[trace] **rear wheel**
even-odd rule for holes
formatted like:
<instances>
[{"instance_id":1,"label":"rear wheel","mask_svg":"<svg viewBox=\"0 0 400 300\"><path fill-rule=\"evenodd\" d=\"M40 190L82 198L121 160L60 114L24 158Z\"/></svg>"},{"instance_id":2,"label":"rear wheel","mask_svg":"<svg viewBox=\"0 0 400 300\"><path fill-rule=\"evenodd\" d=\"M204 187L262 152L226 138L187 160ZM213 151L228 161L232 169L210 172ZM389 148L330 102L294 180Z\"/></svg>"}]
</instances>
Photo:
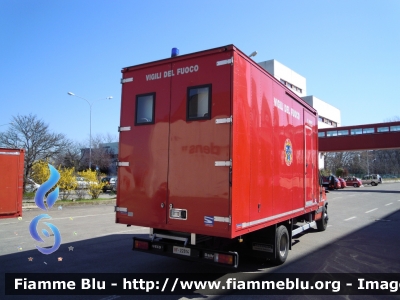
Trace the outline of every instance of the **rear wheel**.
<instances>
[{"instance_id":1,"label":"rear wheel","mask_svg":"<svg viewBox=\"0 0 400 300\"><path fill-rule=\"evenodd\" d=\"M374 186L378 185L374 182L371 182L372 187L373 186Z\"/></svg>"},{"instance_id":2,"label":"rear wheel","mask_svg":"<svg viewBox=\"0 0 400 300\"><path fill-rule=\"evenodd\" d=\"M287 228L284 225L280 225L276 230L276 257L275 262L278 264L283 264L286 260L288 255L289 247L289 236Z\"/></svg>"},{"instance_id":3,"label":"rear wheel","mask_svg":"<svg viewBox=\"0 0 400 300\"><path fill-rule=\"evenodd\" d=\"M324 206L323 209L322 214L322 218L320 220L316 221L318 231L325 231L327 227L329 218L328 215L326 206Z\"/></svg>"},{"instance_id":4,"label":"rear wheel","mask_svg":"<svg viewBox=\"0 0 400 300\"><path fill-rule=\"evenodd\" d=\"M359 187L358 184L354 183L353 186L355 187Z\"/></svg>"}]
</instances>

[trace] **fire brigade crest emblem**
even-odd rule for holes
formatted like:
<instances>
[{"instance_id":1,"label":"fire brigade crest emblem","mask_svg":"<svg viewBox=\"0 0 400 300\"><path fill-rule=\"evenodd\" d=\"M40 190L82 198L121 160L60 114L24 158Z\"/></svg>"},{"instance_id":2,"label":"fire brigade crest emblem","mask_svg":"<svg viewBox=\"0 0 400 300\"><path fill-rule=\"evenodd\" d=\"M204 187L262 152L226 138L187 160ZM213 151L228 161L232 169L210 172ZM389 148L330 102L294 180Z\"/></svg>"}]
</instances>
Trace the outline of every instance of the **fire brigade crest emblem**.
<instances>
[{"instance_id":1,"label":"fire brigade crest emblem","mask_svg":"<svg viewBox=\"0 0 400 300\"><path fill-rule=\"evenodd\" d=\"M287 166L290 166L293 160L293 155L292 144L290 140L291 139L286 139L284 147L285 157L285 162Z\"/></svg>"}]
</instances>

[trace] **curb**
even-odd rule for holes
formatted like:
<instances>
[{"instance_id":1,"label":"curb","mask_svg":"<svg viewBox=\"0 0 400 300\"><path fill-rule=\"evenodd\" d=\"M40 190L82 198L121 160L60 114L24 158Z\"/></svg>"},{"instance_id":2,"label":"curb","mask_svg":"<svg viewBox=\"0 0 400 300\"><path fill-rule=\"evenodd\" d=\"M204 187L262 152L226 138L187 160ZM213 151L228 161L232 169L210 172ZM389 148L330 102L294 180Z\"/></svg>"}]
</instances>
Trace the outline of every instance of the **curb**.
<instances>
[{"instance_id":1,"label":"curb","mask_svg":"<svg viewBox=\"0 0 400 300\"><path fill-rule=\"evenodd\" d=\"M76 202L71 200L71 202L66 202L62 203L56 202L53 207L57 207L62 206L60 207L69 206L80 206L95 205L116 204L116 199L111 199L109 200L97 200L82 202ZM30 209L38 209L38 207L33 203L35 202L26 202L22 204L22 206L23 210Z\"/></svg>"}]
</instances>

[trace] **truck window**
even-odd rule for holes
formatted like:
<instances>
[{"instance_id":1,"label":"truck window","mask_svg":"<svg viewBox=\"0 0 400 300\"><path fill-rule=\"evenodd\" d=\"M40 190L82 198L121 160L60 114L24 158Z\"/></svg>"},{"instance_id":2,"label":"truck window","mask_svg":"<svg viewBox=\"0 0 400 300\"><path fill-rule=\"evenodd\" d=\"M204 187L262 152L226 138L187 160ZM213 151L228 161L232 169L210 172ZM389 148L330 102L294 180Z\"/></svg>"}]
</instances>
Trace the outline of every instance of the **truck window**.
<instances>
[{"instance_id":1,"label":"truck window","mask_svg":"<svg viewBox=\"0 0 400 300\"><path fill-rule=\"evenodd\" d=\"M138 95L137 94L136 101L136 116L135 125L154 124L154 119L155 97L155 93L148 93L150 94Z\"/></svg>"},{"instance_id":2,"label":"truck window","mask_svg":"<svg viewBox=\"0 0 400 300\"><path fill-rule=\"evenodd\" d=\"M194 120L211 119L211 85L201 85L203 86L188 87L187 100L187 120Z\"/></svg>"}]
</instances>

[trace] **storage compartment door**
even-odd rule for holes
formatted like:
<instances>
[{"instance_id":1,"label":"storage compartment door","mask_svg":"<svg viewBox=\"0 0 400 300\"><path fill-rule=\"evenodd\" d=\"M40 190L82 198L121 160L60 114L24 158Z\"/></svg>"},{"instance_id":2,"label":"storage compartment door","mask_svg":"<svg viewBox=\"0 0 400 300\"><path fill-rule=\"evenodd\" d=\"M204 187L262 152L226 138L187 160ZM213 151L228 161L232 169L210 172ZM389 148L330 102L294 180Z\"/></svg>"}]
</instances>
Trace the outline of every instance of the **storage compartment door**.
<instances>
[{"instance_id":1,"label":"storage compartment door","mask_svg":"<svg viewBox=\"0 0 400 300\"><path fill-rule=\"evenodd\" d=\"M304 170L305 197L306 205L310 205L317 201L315 186L316 182L315 181L317 168L316 167L316 144L314 128L314 121L315 117L305 111L305 115L304 118L305 122L304 126L305 144L305 161Z\"/></svg>"}]
</instances>

